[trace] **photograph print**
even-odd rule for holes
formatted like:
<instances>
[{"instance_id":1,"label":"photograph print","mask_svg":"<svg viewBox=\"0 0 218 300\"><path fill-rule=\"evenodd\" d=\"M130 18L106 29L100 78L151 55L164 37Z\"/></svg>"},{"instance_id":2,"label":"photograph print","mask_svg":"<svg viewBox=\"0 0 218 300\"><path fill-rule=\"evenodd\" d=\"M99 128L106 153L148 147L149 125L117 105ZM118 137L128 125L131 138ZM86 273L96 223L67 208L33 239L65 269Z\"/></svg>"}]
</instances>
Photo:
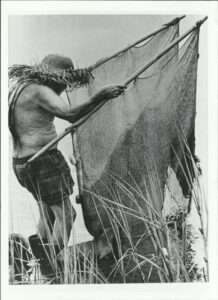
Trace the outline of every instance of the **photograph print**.
<instances>
[{"instance_id":1,"label":"photograph print","mask_svg":"<svg viewBox=\"0 0 218 300\"><path fill-rule=\"evenodd\" d=\"M208 178L207 125L207 15L161 14L144 14L32 15L9 15L8 20L8 87L9 191L9 226L8 247L9 263L8 268L10 285L52 285L138 283L192 283L209 281L208 238L208 211L207 182Z\"/></svg>"}]
</instances>

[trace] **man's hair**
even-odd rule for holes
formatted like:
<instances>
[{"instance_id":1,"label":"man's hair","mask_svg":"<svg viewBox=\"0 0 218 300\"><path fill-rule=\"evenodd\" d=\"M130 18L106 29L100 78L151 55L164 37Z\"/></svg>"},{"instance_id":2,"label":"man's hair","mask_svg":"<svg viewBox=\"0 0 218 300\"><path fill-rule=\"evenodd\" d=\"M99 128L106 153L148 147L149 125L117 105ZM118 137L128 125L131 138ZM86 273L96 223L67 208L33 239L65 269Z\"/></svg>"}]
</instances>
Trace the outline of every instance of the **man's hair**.
<instances>
[{"instance_id":1,"label":"man's hair","mask_svg":"<svg viewBox=\"0 0 218 300\"><path fill-rule=\"evenodd\" d=\"M41 64L40 63L42 69L47 72L51 72L62 73L66 70L72 68L70 69L74 69L74 67L73 63L71 59L63 55L55 54L48 54L42 59ZM57 93L60 94L60 92L64 90L67 86L66 84L61 84L56 82L52 82L52 81L45 84L48 86L52 89Z\"/></svg>"},{"instance_id":2,"label":"man's hair","mask_svg":"<svg viewBox=\"0 0 218 300\"><path fill-rule=\"evenodd\" d=\"M74 67L73 63L71 59L65 56L57 54L48 54L42 59L41 63L41 67L46 71L60 72L64 72L65 70L70 68L74 69Z\"/></svg>"},{"instance_id":3,"label":"man's hair","mask_svg":"<svg viewBox=\"0 0 218 300\"><path fill-rule=\"evenodd\" d=\"M9 77L9 81L18 82L34 81L37 83L42 84L48 86L58 92L67 88L70 90L84 86L86 86L93 77L90 69L74 69L73 63L71 59L65 56L57 54L49 54L42 59L41 63L36 63L32 66L26 65L22 65L16 64L9 67L8 73Z\"/></svg>"}]
</instances>

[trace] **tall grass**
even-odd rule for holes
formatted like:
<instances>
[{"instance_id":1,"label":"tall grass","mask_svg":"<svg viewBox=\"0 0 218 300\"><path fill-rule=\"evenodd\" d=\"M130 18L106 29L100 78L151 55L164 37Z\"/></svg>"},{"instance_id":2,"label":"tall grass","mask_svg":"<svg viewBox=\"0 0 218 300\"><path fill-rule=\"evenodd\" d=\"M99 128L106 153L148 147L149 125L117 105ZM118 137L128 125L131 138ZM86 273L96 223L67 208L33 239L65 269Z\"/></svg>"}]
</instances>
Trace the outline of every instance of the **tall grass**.
<instances>
[{"instance_id":1,"label":"tall grass","mask_svg":"<svg viewBox=\"0 0 218 300\"><path fill-rule=\"evenodd\" d=\"M194 260L194 253L192 247L195 238L192 226L187 224L188 210L187 206L175 203L174 195L170 196L170 201L175 204L174 208L167 216L157 211L153 204L159 198L156 179L150 178L152 193L144 193L133 179L134 184L130 184L114 174L109 174L116 186L116 190L107 187L110 192L110 197L106 198L96 193L91 194L103 231L102 236L95 240L66 247L56 256L54 246L51 242L50 252L48 256L54 268L54 278L58 279L57 284L84 284L118 282L129 283L134 276L141 282L150 282L154 273L158 282L189 282L201 280L208 281L207 232L207 207L201 184L199 169L193 160L195 179L191 194L192 204L196 208L200 224L199 230L204 246L204 255L205 267L200 271ZM52 280L41 275L38 262L32 254L30 261L31 269L29 274L21 272L21 281L12 276L10 280L10 284L51 284ZM136 240L131 231L131 227L128 221L130 217L141 224L144 230ZM105 228L104 223L98 210L99 206L105 210L110 226ZM148 254L140 248L144 241L149 239L153 251ZM133 204L130 208L123 204L121 194ZM191 185L191 174L186 173L187 181ZM146 211L142 209L141 202L146 206ZM12 257L12 270L15 263ZM145 191L146 189L146 180L144 179ZM110 269L106 263L110 262ZM186 149L189 145L185 144ZM14 247L12 242L11 247Z\"/></svg>"}]
</instances>

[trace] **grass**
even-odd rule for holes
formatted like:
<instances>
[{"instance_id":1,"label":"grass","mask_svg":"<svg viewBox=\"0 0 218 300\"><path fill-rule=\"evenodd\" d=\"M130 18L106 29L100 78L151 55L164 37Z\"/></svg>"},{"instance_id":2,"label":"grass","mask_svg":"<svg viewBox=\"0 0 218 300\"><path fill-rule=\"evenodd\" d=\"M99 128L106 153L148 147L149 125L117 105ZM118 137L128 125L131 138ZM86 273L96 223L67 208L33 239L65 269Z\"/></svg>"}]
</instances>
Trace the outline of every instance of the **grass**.
<instances>
[{"instance_id":1,"label":"grass","mask_svg":"<svg viewBox=\"0 0 218 300\"><path fill-rule=\"evenodd\" d=\"M110 199L92 193L93 203L98 211L99 204L104 209L110 224L109 228L104 228L104 222L99 215L104 231L100 239L71 246L62 250L58 256L52 255L50 259L55 271L54 278L58 279L57 284L84 284L118 282L126 283L132 280L139 282L157 281L164 282L185 282L208 281L207 235L207 208L201 184L199 169L193 160L195 176L196 177L192 191L192 209L195 209L198 215L200 239L203 241L205 266L200 270L195 261L195 253L193 249L193 245L196 237L192 225L187 222L188 215L187 206L175 202L174 195L170 195L170 202L174 204L167 216L157 212L153 204L158 198L156 184L156 180L151 179L152 196L145 196L136 183L131 185L114 174L110 174L116 186L116 191L110 189ZM52 280L42 276L38 262L32 254L30 254L30 272L21 269L18 279L12 274L10 278L10 284L51 284ZM143 227L143 233L137 240L132 233L129 224L129 218ZM123 195L133 204L129 208L123 204L122 200ZM12 254L12 271L15 267L15 261ZM150 250L145 254L145 248L148 244L148 239ZM22 257L23 246L18 243ZM139 202L143 203L147 209L143 210ZM14 246L12 239L10 243L12 251ZM190 177L188 173L186 181L190 182ZM145 188L146 183L144 179Z\"/></svg>"}]
</instances>

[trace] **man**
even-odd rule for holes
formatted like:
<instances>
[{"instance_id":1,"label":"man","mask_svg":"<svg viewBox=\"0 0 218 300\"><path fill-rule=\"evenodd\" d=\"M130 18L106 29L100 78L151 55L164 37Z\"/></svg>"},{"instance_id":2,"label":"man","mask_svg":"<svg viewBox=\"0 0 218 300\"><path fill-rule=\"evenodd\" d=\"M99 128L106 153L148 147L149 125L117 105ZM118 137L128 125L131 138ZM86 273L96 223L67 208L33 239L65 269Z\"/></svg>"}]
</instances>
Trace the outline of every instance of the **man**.
<instances>
[{"instance_id":1,"label":"man","mask_svg":"<svg viewBox=\"0 0 218 300\"><path fill-rule=\"evenodd\" d=\"M40 74L35 81L32 74L24 80L19 80L11 92L9 99L9 126L12 134L14 147L13 152L13 165L14 171L20 184L32 193L38 204L40 213L40 217L37 229L37 235L30 237L30 243L33 249L39 247L39 239L53 244L55 249L59 249L66 245L70 235L72 224L75 219L76 215L75 211L71 204L69 197L73 192L73 187L74 183L71 177L69 168L65 160L56 145L31 164L27 164L28 159L57 136L53 121L55 116L73 123L92 110L95 106L101 102L105 103L110 99L115 98L124 92L124 86L105 86L90 98L78 105L73 103L69 106L59 95L67 88L66 84L61 83L56 80L46 80L42 81L38 80ZM42 74L55 74L56 78L64 78L66 70L73 69L73 65L72 60L64 56L50 54L43 59L40 65L40 70L42 70Z\"/></svg>"}]
</instances>

